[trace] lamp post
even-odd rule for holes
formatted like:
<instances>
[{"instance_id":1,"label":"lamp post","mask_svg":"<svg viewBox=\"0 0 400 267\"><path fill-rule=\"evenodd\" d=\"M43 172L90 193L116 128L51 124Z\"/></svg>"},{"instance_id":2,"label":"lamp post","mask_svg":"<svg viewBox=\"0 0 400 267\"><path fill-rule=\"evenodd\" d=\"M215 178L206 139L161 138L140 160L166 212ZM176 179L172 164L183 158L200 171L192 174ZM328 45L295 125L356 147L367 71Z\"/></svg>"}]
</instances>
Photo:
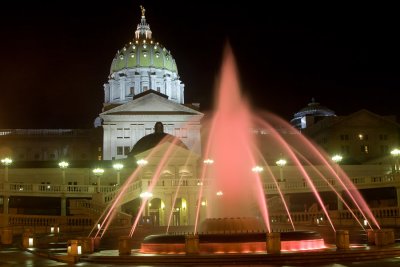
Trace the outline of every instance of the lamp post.
<instances>
[{"instance_id":1,"label":"lamp post","mask_svg":"<svg viewBox=\"0 0 400 267\"><path fill-rule=\"evenodd\" d=\"M336 173L336 174L339 178L339 165L343 158L341 155L337 154L333 156L332 155L332 159L336 164L336 169L335 167ZM338 194L337 201L337 206L338 210L343 210L343 204ZM339 193L341 194L340 191Z\"/></svg>"},{"instance_id":2,"label":"lamp post","mask_svg":"<svg viewBox=\"0 0 400 267\"><path fill-rule=\"evenodd\" d=\"M104 169L98 168L97 168L93 169L94 176L95 175L97 178L97 192L100 193L100 176L104 173Z\"/></svg>"},{"instance_id":3,"label":"lamp post","mask_svg":"<svg viewBox=\"0 0 400 267\"><path fill-rule=\"evenodd\" d=\"M12 159L7 157L8 158L1 159L1 163L5 166L5 180L3 181L8 182L8 166L13 163Z\"/></svg>"},{"instance_id":4,"label":"lamp post","mask_svg":"<svg viewBox=\"0 0 400 267\"><path fill-rule=\"evenodd\" d=\"M150 192L145 191L147 192L142 192L140 195L140 197L144 203L141 203L145 205L144 216L148 216L148 206L147 201L154 195Z\"/></svg>"},{"instance_id":5,"label":"lamp post","mask_svg":"<svg viewBox=\"0 0 400 267\"><path fill-rule=\"evenodd\" d=\"M69 164L69 163L65 161L62 161L58 164L62 171L62 185L65 185L65 179L66 181L65 172L66 168L68 168Z\"/></svg>"},{"instance_id":6,"label":"lamp post","mask_svg":"<svg viewBox=\"0 0 400 267\"><path fill-rule=\"evenodd\" d=\"M287 163L288 162L284 159L278 159L280 160L276 161L277 166L281 167L279 168L280 172L280 182L283 182L284 181L283 176L283 168Z\"/></svg>"},{"instance_id":7,"label":"lamp post","mask_svg":"<svg viewBox=\"0 0 400 267\"><path fill-rule=\"evenodd\" d=\"M142 167L148 164L148 161L144 159L138 159L136 163L141 167Z\"/></svg>"},{"instance_id":8,"label":"lamp post","mask_svg":"<svg viewBox=\"0 0 400 267\"><path fill-rule=\"evenodd\" d=\"M395 158L394 171L394 172L398 173L400 169L399 170L399 166L400 168L399 163L400 149L396 148L394 149L390 152L393 157Z\"/></svg>"},{"instance_id":9,"label":"lamp post","mask_svg":"<svg viewBox=\"0 0 400 267\"><path fill-rule=\"evenodd\" d=\"M120 184L120 173L121 169L125 166L123 164L119 163L115 163L113 166L113 167L117 172L117 186L121 185Z\"/></svg>"}]
</instances>

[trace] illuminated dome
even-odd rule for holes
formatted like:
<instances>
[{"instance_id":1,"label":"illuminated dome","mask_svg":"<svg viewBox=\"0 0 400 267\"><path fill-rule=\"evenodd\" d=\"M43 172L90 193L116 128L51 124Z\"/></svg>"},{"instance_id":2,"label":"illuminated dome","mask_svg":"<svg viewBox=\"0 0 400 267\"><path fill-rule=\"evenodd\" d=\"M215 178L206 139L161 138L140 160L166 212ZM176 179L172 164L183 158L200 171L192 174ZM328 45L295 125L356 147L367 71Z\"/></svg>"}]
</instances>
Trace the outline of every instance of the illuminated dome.
<instances>
[{"instance_id":1,"label":"illuminated dome","mask_svg":"<svg viewBox=\"0 0 400 267\"><path fill-rule=\"evenodd\" d=\"M333 111L329 109L324 106L321 106L320 103L316 102L314 98L312 98L311 103L310 103L305 107L296 113L295 112L294 117L291 121L291 124L295 127L299 129L303 129L315 123L325 117L330 116L336 116L334 111Z\"/></svg>"},{"instance_id":2,"label":"illuminated dome","mask_svg":"<svg viewBox=\"0 0 400 267\"><path fill-rule=\"evenodd\" d=\"M122 104L131 100L134 96L147 90L152 89L168 96L168 99L180 104L184 104L184 85L180 81L175 61L170 52L161 44L153 40L150 25L146 22L145 9L141 6L141 20L136 29L134 39L125 45L122 49L117 51L112 61L108 83L104 84L105 98L105 106L112 104Z\"/></svg>"},{"instance_id":3,"label":"illuminated dome","mask_svg":"<svg viewBox=\"0 0 400 267\"><path fill-rule=\"evenodd\" d=\"M164 130L163 124L160 122L156 122L154 129L154 133L150 134L147 135L138 140L136 144L133 147L128 155L129 157L134 156L140 153L153 148L162 143L167 142L173 143L178 146L188 149L186 145L178 138L172 135L165 133Z\"/></svg>"}]
</instances>

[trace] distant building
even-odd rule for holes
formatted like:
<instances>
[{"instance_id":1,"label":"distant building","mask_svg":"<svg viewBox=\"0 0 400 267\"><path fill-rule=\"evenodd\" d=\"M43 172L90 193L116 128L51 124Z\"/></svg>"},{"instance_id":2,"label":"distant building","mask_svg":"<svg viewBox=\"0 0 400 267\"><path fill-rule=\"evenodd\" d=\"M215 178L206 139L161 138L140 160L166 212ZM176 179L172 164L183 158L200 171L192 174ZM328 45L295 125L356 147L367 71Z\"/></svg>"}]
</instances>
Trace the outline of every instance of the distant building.
<instances>
[{"instance_id":1,"label":"distant building","mask_svg":"<svg viewBox=\"0 0 400 267\"><path fill-rule=\"evenodd\" d=\"M400 124L397 123L394 116L382 116L363 109L346 116L328 116L315 122L310 126L302 130L303 133L312 139L326 151L330 154L341 154L346 162L354 164L358 164L384 157L390 155L390 151L398 146L400 142Z\"/></svg>"},{"instance_id":2,"label":"distant building","mask_svg":"<svg viewBox=\"0 0 400 267\"><path fill-rule=\"evenodd\" d=\"M299 111L295 113L293 119L290 121L293 126L301 130L311 126L312 125L324 118L329 117L336 116L334 111L331 110L325 107L320 105L321 104L317 102L316 103L314 98L312 98L311 102L305 107Z\"/></svg>"}]
</instances>

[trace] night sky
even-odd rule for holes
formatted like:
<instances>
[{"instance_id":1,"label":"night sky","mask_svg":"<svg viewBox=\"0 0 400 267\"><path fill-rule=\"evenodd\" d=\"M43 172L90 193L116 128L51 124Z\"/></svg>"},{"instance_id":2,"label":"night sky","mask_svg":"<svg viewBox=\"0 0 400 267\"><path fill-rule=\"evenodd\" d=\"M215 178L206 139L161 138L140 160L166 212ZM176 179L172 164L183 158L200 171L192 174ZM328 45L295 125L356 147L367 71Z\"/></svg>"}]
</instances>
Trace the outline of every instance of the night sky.
<instances>
[{"instance_id":1,"label":"night sky","mask_svg":"<svg viewBox=\"0 0 400 267\"><path fill-rule=\"evenodd\" d=\"M399 31L400 18L394 6L379 4L348 5L337 3L318 5L294 5L287 1L280 5L263 3L264 7L254 1L246 1L240 4L199 1L69 1L56 1L10 1L1 5L0 12L0 84L1 88L0 107L0 128L90 128L101 110L103 101L103 85L107 80L112 60L117 50L133 39L136 27L140 20L140 4L146 8L146 17L153 33L153 38L170 50L176 61L181 79L185 85L185 102L200 102L204 111L211 108L215 80L219 71L224 44L229 41L236 56L243 90L255 107L271 111L288 120L315 97L316 101L333 110L339 115L346 115L364 108L382 115L400 115L400 51Z\"/></svg>"}]
</instances>

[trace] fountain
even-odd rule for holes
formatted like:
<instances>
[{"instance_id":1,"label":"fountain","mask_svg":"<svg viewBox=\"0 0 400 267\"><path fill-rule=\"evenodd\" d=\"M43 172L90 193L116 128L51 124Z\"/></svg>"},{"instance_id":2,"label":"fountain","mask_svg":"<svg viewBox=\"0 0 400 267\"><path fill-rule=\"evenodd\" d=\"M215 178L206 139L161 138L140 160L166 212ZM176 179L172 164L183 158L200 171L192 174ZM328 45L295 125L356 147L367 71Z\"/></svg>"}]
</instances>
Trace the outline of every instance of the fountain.
<instances>
[{"instance_id":1,"label":"fountain","mask_svg":"<svg viewBox=\"0 0 400 267\"><path fill-rule=\"evenodd\" d=\"M241 93L234 58L229 46L225 52L217 93L214 113L209 123L207 139L204 151L204 161L200 171L194 229L191 233L169 233L146 236L135 256L146 254L157 254L155 261L164 254L183 254L206 258L210 255L241 255L278 254L282 251L322 250L327 247L321 235L315 231L296 229L285 194L282 173L278 178L271 169L277 157L285 155L286 160L291 162L299 179L296 184L301 189L307 188L315 197L315 206L321 211L318 220L322 220L331 228L333 233L340 234L339 239L345 240L347 236L336 229L324 199L318 191L318 186L323 185L330 188L337 196L338 200L347 208L362 229L374 227L380 229L379 225L362 197L345 173L313 144L284 121L275 115L265 112L253 112L248 102ZM112 204L98 223L101 227L92 231L95 237L100 236L109 226L115 210L128 187L136 178L140 170L140 165L127 180ZM147 188L150 197L164 166L173 154L173 145L178 141L173 139L156 169L152 179ZM271 216L267 203L275 197L279 199L282 210L286 211L286 215L279 218ZM148 203L144 200L127 238L131 238ZM265 179L270 181L270 185L276 190L277 196L268 196L264 190ZM173 208L180 188L178 185L172 206ZM341 196L338 192L339 187L346 193L346 197ZM146 160L150 160L157 149L155 147ZM207 206L207 213L202 215L200 208ZM151 257L140 256L142 260L151 261ZM367 224L361 222L361 216Z\"/></svg>"}]
</instances>

